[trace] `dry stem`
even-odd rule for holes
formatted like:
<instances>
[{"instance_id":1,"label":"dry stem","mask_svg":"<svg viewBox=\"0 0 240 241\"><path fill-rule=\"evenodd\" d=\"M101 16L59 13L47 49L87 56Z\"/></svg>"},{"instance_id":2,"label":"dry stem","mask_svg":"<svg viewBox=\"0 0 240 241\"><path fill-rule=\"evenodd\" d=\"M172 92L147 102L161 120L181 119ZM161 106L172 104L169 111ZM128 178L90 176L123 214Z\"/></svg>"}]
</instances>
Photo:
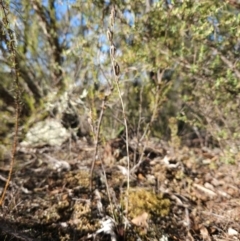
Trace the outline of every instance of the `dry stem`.
<instances>
[{"instance_id":1,"label":"dry stem","mask_svg":"<svg viewBox=\"0 0 240 241\"><path fill-rule=\"evenodd\" d=\"M5 5L4 4L2 0L0 2L0 6L1 6L4 18L3 25L7 32L5 33L9 35L9 39L7 43L8 48L11 55L12 67L12 71L14 72L14 76L15 94L16 94L15 99L15 120L14 135L12 147L12 152L10 164L10 169L8 175L0 200L0 206L2 206L6 193L8 187L11 179L14 164L16 151L17 147L18 137L19 114L19 108L20 110L19 104L20 96L19 75L19 69L18 71L19 66L16 54L15 38L13 30L9 29L10 24L8 18L8 11L9 11Z\"/></svg>"},{"instance_id":2,"label":"dry stem","mask_svg":"<svg viewBox=\"0 0 240 241\"><path fill-rule=\"evenodd\" d=\"M115 59L115 54L116 50L113 41L113 35L114 31L113 30L115 19L115 6L113 6L112 9L110 19L111 25L107 32L108 39L110 43L110 54L112 69L113 69L114 81L117 88L118 94L121 104L123 115L125 129L126 139L126 147L128 168L127 185L127 200L126 211L128 214L128 201L130 182L130 167L129 148L129 137L127 120L125 108L121 92L119 84L119 81L120 69L119 65Z\"/></svg>"},{"instance_id":3,"label":"dry stem","mask_svg":"<svg viewBox=\"0 0 240 241\"><path fill-rule=\"evenodd\" d=\"M96 162L98 158L98 149L99 143L100 129L102 121L104 111L105 107L105 105L107 97L105 96L102 102L101 110L100 115L98 121L98 123L96 133L94 131L93 125L92 128L95 141L93 142L95 142L94 159L92 162L90 173L90 177L91 179L90 184L91 182L90 190L93 191L93 172L95 165Z\"/></svg>"}]
</instances>

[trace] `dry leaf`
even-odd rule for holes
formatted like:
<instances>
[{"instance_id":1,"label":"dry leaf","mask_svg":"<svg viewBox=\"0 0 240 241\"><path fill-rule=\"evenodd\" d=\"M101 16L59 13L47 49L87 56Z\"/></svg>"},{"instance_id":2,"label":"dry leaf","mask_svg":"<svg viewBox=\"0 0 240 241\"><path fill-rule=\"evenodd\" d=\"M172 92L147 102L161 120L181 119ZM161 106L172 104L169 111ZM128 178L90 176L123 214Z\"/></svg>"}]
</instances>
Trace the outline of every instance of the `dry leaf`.
<instances>
[{"instance_id":1,"label":"dry leaf","mask_svg":"<svg viewBox=\"0 0 240 241\"><path fill-rule=\"evenodd\" d=\"M202 226L200 229L200 232L202 237L204 241L211 241L211 239L209 235L208 230L207 231L206 227Z\"/></svg>"},{"instance_id":2,"label":"dry leaf","mask_svg":"<svg viewBox=\"0 0 240 241\"><path fill-rule=\"evenodd\" d=\"M194 239L189 231L187 234L187 241L194 241Z\"/></svg>"},{"instance_id":3,"label":"dry leaf","mask_svg":"<svg viewBox=\"0 0 240 241\"><path fill-rule=\"evenodd\" d=\"M144 212L144 213L138 216L131 220L131 222L137 226L145 228L149 227L148 226L147 221L148 217L148 213Z\"/></svg>"}]
</instances>

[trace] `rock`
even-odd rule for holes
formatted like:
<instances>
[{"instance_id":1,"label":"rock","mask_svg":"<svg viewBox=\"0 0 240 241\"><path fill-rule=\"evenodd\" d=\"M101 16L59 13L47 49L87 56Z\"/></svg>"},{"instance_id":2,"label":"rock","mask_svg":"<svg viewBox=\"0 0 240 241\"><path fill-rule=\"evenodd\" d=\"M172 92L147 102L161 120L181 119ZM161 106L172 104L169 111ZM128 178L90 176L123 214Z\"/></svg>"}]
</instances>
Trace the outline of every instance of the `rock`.
<instances>
[{"instance_id":1,"label":"rock","mask_svg":"<svg viewBox=\"0 0 240 241\"><path fill-rule=\"evenodd\" d=\"M230 227L229 229L228 227L228 235L231 236L237 236L238 234L238 232L234 229Z\"/></svg>"},{"instance_id":2,"label":"rock","mask_svg":"<svg viewBox=\"0 0 240 241\"><path fill-rule=\"evenodd\" d=\"M53 146L61 146L70 136L71 135L65 127L63 127L61 123L54 119L46 119L46 120L36 123L27 133L24 141L20 143L21 146L30 147L41 147L46 145Z\"/></svg>"}]
</instances>

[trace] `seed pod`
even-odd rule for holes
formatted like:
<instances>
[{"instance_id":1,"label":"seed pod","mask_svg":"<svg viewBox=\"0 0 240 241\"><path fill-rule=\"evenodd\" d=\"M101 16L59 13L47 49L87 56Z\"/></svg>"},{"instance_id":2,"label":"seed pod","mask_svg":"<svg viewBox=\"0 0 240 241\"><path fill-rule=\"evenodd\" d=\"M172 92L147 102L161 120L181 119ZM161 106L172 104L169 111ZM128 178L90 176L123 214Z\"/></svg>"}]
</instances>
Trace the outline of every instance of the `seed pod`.
<instances>
[{"instance_id":1,"label":"seed pod","mask_svg":"<svg viewBox=\"0 0 240 241\"><path fill-rule=\"evenodd\" d=\"M113 38L113 33L108 27L107 33L107 37L110 42L112 42Z\"/></svg>"},{"instance_id":2,"label":"seed pod","mask_svg":"<svg viewBox=\"0 0 240 241\"><path fill-rule=\"evenodd\" d=\"M118 63L116 62L115 61L114 67L114 71L116 76L119 76L120 72L120 68Z\"/></svg>"},{"instance_id":3,"label":"seed pod","mask_svg":"<svg viewBox=\"0 0 240 241\"><path fill-rule=\"evenodd\" d=\"M114 44L111 44L110 49L110 53L111 57L114 57L116 52L116 48Z\"/></svg>"}]
</instances>

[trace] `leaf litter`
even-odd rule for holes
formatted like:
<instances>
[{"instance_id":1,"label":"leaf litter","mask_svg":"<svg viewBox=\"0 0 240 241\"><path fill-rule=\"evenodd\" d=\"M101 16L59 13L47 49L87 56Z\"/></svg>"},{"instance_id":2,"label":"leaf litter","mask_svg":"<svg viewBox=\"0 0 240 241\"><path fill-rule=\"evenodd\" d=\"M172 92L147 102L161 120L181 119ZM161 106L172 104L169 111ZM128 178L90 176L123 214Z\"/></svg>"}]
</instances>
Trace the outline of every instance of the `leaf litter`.
<instances>
[{"instance_id":1,"label":"leaf litter","mask_svg":"<svg viewBox=\"0 0 240 241\"><path fill-rule=\"evenodd\" d=\"M240 212L240 165L237 159L234 165L222 162L221 152L204 148L194 148L184 147L173 150L168 144L158 141L148 142L141 161L134 163L133 159L139 160L141 153L135 145L130 145L131 168L129 173L124 159L126 154L124 142L118 139L109 141L106 146L99 149L102 162L97 163L94 172L94 191L90 193L90 170L92 158L93 148L89 143L80 142L72 143L70 152L67 142L60 148L47 147L27 149L25 146L19 149L17 157L18 166L15 170L0 217L0 236L2 240L136 240L203 240L207 241L234 240L240 240L240 226L239 222ZM2 187L7 172L0 170ZM130 177L130 190L126 191L128 173Z\"/></svg>"}]
</instances>

